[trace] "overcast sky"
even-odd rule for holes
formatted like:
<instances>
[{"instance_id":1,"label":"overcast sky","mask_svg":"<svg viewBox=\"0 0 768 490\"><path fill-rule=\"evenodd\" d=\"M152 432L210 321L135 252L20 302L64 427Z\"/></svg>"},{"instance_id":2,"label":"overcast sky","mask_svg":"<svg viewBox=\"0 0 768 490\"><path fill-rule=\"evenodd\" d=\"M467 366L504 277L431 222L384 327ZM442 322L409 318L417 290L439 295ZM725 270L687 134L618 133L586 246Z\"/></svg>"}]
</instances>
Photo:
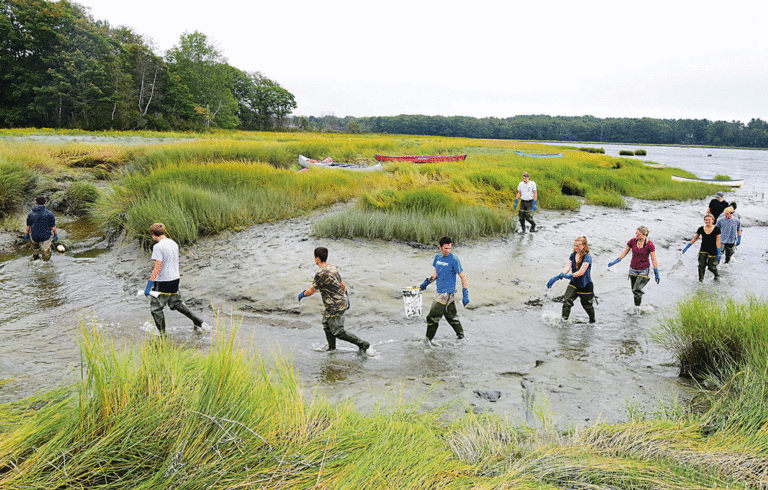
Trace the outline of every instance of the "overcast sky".
<instances>
[{"instance_id":1,"label":"overcast sky","mask_svg":"<svg viewBox=\"0 0 768 490\"><path fill-rule=\"evenodd\" d=\"M75 0L90 9L93 17L115 26L126 25L154 40L158 53L175 46L184 32L200 31L215 43L230 64L244 71L259 71L294 94L298 105L294 115L381 116L404 114L486 117L505 117L532 114L609 117L687 118L749 122L753 117L768 120L768 42L765 38L761 2L739 0L728 2L666 0L641 2L601 1L575 1L395 0L372 2L344 0L220 0L208 1L130 0Z\"/></svg>"}]
</instances>

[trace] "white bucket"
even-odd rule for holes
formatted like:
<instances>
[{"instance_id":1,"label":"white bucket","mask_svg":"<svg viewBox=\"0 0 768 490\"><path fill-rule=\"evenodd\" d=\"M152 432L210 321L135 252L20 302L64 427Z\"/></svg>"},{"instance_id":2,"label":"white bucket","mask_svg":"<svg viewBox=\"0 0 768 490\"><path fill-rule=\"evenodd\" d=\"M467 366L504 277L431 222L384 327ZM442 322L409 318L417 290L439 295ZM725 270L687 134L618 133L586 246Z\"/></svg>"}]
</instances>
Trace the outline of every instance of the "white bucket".
<instances>
[{"instance_id":1,"label":"white bucket","mask_svg":"<svg viewBox=\"0 0 768 490\"><path fill-rule=\"evenodd\" d=\"M405 316L409 318L414 317L420 317L422 313L422 291L417 287L410 287L402 290L403 299L405 311Z\"/></svg>"}]
</instances>

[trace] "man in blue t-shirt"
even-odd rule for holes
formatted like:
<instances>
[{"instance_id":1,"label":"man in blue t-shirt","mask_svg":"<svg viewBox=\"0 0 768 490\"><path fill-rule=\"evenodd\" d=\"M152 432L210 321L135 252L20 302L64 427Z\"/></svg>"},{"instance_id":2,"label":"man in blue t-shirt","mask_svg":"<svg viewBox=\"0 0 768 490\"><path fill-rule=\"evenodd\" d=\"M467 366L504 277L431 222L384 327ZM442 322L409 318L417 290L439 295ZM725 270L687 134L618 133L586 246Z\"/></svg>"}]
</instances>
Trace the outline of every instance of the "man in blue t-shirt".
<instances>
[{"instance_id":1,"label":"man in blue t-shirt","mask_svg":"<svg viewBox=\"0 0 768 490\"><path fill-rule=\"evenodd\" d=\"M49 261L51 257L51 244L58 241L58 238L54 214L51 211L45 208L46 198L42 196L36 197L36 204L28 215L26 221L26 233L24 240L29 241L33 252L32 260L38 259L42 255L43 261Z\"/></svg>"},{"instance_id":2,"label":"man in blue t-shirt","mask_svg":"<svg viewBox=\"0 0 768 490\"><path fill-rule=\"evenodd\" d=\"M468 288L468 282L458 257L451 253L452 243L450 237L442 237L439 241L439 252L432 261L436 271L421 284L420 289L424 291L431 282L436 281L437 296L427 317L427 324L426 337L431 342L436 334L440 318L444 316L453 329L460 340L464 337L463 327L457 317L457 310L454 299L456 288L456 275L458 274L462 282L463 293L462 302L465 307L469 303Z\"/></svg>"}]
</instances>

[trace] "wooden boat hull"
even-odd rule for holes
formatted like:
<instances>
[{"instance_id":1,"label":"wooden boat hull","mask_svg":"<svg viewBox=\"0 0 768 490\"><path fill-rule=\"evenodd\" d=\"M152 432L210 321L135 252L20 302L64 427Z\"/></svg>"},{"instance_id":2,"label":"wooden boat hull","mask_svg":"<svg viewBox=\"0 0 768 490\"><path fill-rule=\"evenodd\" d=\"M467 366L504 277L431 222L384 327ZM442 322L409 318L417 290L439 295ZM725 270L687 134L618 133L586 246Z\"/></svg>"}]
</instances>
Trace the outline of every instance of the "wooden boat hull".
<instances>
[{"instance_id":1,"label":"wooden boat hull","mask_svg":"<svg viewBox=\"0 0 768 490\"><path fill-rule=\"evenodd\" d=\"M723 180L705 179L701 179L689 178L672 175L671 178L673 181L684 182L703 183L715 185L734 187L740 187L744 184L744 180Z\"/></svg>"},{"instance_id":2,"label":"wooden boat hull","mask_svg":"<svg viewBox=\"0 0 768 490\"><path fill-rule=\"evenodd\" d=\"M376 165L368 166L363 166L347 163L335 162L329 158L322 161L313 160L299 154L298 161L301 167L307 168L311 168L315 167L324 168L348 170L359 171L366 171L370 172L375 171L383 171L383 167L381 163L377 163Z\"/></svg>"},{"instance_id":3,"label":"wooden boat hull","mask_svg":"<svg viewBox=\"0 0 768 490\"><path fill-rule=\"evenodd\" d=\"M375 157L378 162L391 162L396 161L418 163L427 163L444 162L461 161L465 160L467 155L451 155L441 156L427 155L393 156L376 154Z\"/></svg>"}]
</instances>

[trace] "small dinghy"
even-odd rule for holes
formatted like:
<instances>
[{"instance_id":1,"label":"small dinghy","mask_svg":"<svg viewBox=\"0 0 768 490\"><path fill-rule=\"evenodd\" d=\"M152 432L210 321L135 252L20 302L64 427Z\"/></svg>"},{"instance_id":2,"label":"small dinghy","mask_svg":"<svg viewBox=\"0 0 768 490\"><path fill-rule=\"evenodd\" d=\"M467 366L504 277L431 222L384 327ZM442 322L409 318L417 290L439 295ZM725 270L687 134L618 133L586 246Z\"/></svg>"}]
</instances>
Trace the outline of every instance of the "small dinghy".
<instances>
[{"instance_id":1,"label":"small dinghy","mask_svg":"<svg viewBox=\"0 0 768 490\"><path fill-rule=\"evenodd\" d=\"M365 171L383 171L383 167L380 163L370 166L364 166L348 163L342 163L333 161L330 157L324 159L320 161L307 158L302 155L298 155L298 161L301 166L305 168L311 168L316 167L348 170Z\"/></svg>"}]
</instances>

